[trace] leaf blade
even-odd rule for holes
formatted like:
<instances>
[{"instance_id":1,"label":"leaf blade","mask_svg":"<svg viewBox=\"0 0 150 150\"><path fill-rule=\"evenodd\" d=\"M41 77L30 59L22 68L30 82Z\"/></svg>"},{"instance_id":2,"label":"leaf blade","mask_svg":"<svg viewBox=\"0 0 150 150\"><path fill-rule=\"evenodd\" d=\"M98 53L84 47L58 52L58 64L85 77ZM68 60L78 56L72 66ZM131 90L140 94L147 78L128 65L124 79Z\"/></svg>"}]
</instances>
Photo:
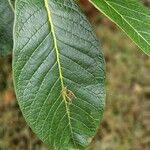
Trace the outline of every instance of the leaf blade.
<instances>
[{"instance_id":1,"label":"leaf blade","mask_svg":"<svg viewBox=\"0 0 150 150\"><path fill-rule=\"evenodd\" d=\"M88 140L95 132L101 118L104 106L104 80L105 76L104 67L104 59L102 54L99 50L99 44L95 37L87 20L73 0L66 0L63 4L63 1L48 0L37 2L36 0L30 1L24 1L18 0L16 3L16 8L14 34L14 51L13 64L14 80L18 101L22 111L28 123L36 134L46 143L52 148L60 149L64 149L67 147L83 147L87 146L89 142Z\"/></svg>"},{"instance_id":2,"label":"leaf blade","mask_svg":"<svg viewBox=\"0 0 150 150\"><path fill-rule=\"evenodd\" d=\"M13 13L15 10L15 0L8 0L9 4L12 9Z\"/></svg>"},{"instance_id":3,"label":"leaf blade","mask_svg":"<svg viewBox=\"0 0 150 150\"><path fill-rule=\"evenodd\" d=\"M60 60L58 46L57 45L57 41L54 28L52 21L51 13L49 9L49 7L48 0L44 0L46 9L47 10L49 22L51 27L52 33L54 40L54 46L56 50L57 60L59 71L61 83L62 90L66 89L65 88L64 84L63 79L62 71L60 62L59 58ZM69 123L69 125L72 133L72 129L70 121L70 115L69 110L67 105L67 101L66 100L65 95L63 95L63 99L65 102L66 109L68 117Z\"/></svg>"},{"instance_id":4,"label":"leaf blade","mask_svg":"<svg viewBox=\"0 0 150 150\"><path fill-rule=\"evenodd\" d=\"M150 15L150 11L145 8L138 2L134 0L128 0L122 1L116 0L112 1L108 0L89 0L93 5L108 17L122 29L138 46L142 49L145 54L150 55Z\"/></svg>"}]
</instances>

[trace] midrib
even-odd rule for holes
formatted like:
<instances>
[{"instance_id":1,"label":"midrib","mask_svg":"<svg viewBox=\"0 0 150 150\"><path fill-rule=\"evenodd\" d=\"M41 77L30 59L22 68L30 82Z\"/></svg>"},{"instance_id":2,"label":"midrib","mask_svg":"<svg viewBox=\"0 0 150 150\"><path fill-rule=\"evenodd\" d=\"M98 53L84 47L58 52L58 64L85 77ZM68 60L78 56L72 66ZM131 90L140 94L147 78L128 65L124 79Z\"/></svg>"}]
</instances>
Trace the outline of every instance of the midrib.
<instances>
[{"instance_id":1,"label":"midrib","mask_svg":"<svg viewBox=\"0 0 150 150\"><path fill-rule=\"evenodd\" d=\"M54 45L56 52L58 66L59 72L61 82L62 90L64 87L63 78L62 73L60 61L59 52L58 48L57 43L55 32L54 27L52 21L51 13L49 9L48 0L43 0L45 1L45 5L48 15L49 22L51 27L51 31L53 36L54 41Z\"/></svg>"},{"instance_id":2,"label":"midrib","mask_svg":"<svg viewBox=\"0 0 150 150\"><path fill-rule=\"evenodd\" d=\"M62 92L65 88L65 87L64 85L62 71L60 61L59 50L57 45L57 41L55 32L54 27L52 20L51 13L49 7L48 0L44 0L46 9L48 14L48 17L51 28L52 35L54 40L54 47L56 51L56 57L58 66L59 72L61 82ZM66 99L66 97L63 93L62 96L65 103L67 113L70 127L72 133L72 128L70 118L71 118L70 116L70 112L68 107L68 103Z\"/></svg>"}]
</instances>

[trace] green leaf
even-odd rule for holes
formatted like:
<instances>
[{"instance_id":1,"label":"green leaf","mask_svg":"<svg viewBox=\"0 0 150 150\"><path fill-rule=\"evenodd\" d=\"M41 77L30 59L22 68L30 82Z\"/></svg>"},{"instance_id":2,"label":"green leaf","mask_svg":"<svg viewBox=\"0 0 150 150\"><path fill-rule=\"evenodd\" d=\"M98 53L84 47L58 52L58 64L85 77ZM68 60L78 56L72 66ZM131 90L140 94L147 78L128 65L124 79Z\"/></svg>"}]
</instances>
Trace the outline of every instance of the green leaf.
<instances>
[{"instance_id":1,"label":"green leaf","mask_svg":"<svg viewBox=\"0 0 150 150\"><path fill-rule=\"evenodd\" d=\"M104 82L105 78L104 64L104 60L102 52L99 48L99 43L89 23L84 15L80 10L73 0L44 0L40 1L34 0L17 0L16 3L15 15L14 38L13 68L15 87L18 101L21 109L28 123L32 129L39 137L41 139L53 149L65 150L71 149L71 147L81 149L87 146L94 135L97 129L103 113L105 94Z\"/></svg>"},{"instance_id":2,"label":"green leaf","mask_svg":"<svg viewBox=\"0 0 150 150\"><path fill-rule=\"evenodd\" d=\"M13 11L15 10L15 0L8 0L9 3Z\"/></svg>"},{"instance_id":3,"label":"green leaf","mask_svg":"<svg viewBox=\"0 0 150 150\"><path fill-rule=\"evenodd\" d=\"M122 30L126 32L129 37L148 55L150 55L150 11L140 4L140 2L136 0L89 0L94 6L107 16L119 26Z\"/></svg>"},{"instance_id":4,"label":"green leaf","mask_svg":"<svg viewBox=\"0 0 150 150\"><path fill-rule=\"evenodd\" d=\"M0 57L11 53L13 45L13 40L12 36L13 34L12 35L13 28L12 30L13 26L14 15L13 13L8 2L9 1L4 0L0 0Z\"/></svg>"}]
</instances>

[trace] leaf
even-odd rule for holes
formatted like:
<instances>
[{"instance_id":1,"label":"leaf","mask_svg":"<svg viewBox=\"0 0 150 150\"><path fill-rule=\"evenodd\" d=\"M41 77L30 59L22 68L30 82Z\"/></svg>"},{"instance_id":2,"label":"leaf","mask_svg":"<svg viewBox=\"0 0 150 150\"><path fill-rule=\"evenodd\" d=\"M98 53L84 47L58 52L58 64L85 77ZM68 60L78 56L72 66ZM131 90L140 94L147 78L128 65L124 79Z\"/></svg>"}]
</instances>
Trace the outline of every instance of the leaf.
<instances>
[{"instance_id":1,"label":"leaf","mask_svg":"<svg viewBox=\"0 0 150 150\"><path fill-rule=\"evenodd\" d=\"M9 5L8 1L0 0L0 57L11 53L13 45L13 40L12 36L13 26L14 15Z\"/></svg>"},{"instance_id":2,"label":"leaf","mask_svg":"<svg viewBox=\"0 0 150 150\"><path fill-rule=\"evenodd\" d=\"M105 77L104 66L104 60L103 55L99 47L99 43L87 20L73 0L45 0L41 1L33 0L17 0L16 3L15 16L14 39L13 67L15 87L18 101L21 109L28 123L32 129L39 137L41 139L53 149L65 150L66 149L71 149L71 147L81 149L87 146L97 129L103 113L105 93L104 82Z\"/></svg>"},{"instance_id":3,"label":"leaf","mask_svg":"<svg viewBox=\"0 0 150 150\"><path fill-rule=\"evenodd\" d=\"M9 3L13 11L15 10L15 0L8 0Z\"/></svg>"},{"instance_id":4,"label":"leaf","mask_svg":"<svg viewBox=\"0 0 150 150\"><path fill-rule=\"evenodd\" d=\"M124 31L125 31L130 38L148 55L150 55L150 11L140 4L140 2L136 0L93 0L89 0L94 6L107 16L113 21Z\"/></svg>"}]
</instances>

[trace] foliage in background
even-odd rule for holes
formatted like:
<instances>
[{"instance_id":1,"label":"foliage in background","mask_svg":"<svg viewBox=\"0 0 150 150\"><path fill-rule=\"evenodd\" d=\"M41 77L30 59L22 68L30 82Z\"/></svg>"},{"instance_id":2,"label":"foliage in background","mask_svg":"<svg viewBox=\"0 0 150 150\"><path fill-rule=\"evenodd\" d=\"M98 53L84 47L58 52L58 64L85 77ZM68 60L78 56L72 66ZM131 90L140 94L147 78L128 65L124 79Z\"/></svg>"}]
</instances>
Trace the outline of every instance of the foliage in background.
<instances>
[{"instance_id":1,"label":"foliage in background","mask_svg":"<svg viewBox=\"0 0 150 150\"><path fill-rule=\"evenodd\" d=\"M135 0L122 0L124 1L116 0L90 0L91 3L97 8L101 11L118 25L122 30L126 32L129 37L148 55L150 55L150 11L144 7L140 3L139 1Z\"/></svg>"},{"instance_id":2,"label":"foliage in background","mask_svg":"<svg viewBox=\"0 0 150 150\"><path fill-rule=\"evenodd\" d=\"M13 27L14 15L7 0L0 0L0 56L3 56L11 53L12 51L13 43L12 32Z\"/></svg>"}]
</instances>

